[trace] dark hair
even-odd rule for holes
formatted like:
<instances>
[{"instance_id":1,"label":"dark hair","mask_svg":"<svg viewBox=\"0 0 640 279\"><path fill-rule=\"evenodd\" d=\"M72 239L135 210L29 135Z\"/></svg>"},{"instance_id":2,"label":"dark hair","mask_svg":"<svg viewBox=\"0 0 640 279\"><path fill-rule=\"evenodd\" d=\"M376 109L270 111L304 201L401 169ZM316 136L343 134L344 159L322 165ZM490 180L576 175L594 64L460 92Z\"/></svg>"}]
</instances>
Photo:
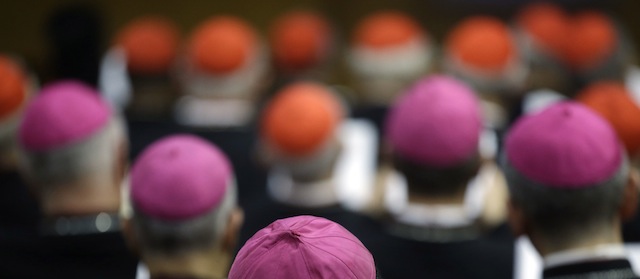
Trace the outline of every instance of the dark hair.
<instances>
[{"instance_id":1,"label":"dark hair","mask_svg":"<svg viewBox=\"0 0 640 279\"><path fill-rule=\"evenodd\" d=\"M393 155L393 163L396 169L406 177L409 193L412 194L436 196L445 196L452 195L461 191L466 187L468 181L476 175L481 165L481 157L476 153L470 158L458 164L451 167L437 167L415 162L400 155L396 154Z\"/></svg>"},{"instance_id":2,"label":"dark hair","mask_svg":"<svg viewBox=\"0 0 640 279\"><path fill-rule=\"evenodd\" d=\"M551 188L524 176L510 164L505 158L501 161L508 185L511 199L515 204L521 208L525 217L531 221L536 230L547 236L553 236L553 240L561 241L570 238L583 231L600 226L604 223L612 221L622 201L629 168L628 161L625 157L619 168L611 178L591 186L578 189L565 189Z\"/></svg>"}]
</instances>

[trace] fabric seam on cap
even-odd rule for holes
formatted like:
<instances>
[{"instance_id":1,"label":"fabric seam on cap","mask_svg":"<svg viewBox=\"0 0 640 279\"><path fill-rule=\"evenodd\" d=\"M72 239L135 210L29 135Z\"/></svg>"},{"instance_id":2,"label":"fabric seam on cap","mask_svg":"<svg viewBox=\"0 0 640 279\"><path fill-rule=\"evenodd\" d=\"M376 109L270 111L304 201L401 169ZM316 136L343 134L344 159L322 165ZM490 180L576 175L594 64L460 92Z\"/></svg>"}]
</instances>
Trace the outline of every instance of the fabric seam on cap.
<instances>
[{"instance_id":1,"label":"fabric seam on cap","mask_svg":"<svg viewBox=\"0 0 640 279\"><path fill-rule=\"evenodd\" d=\"M349 265L347 264L340 258L334 254L316 245L311 243L306 243L309 245L315 247L315 248L324 252L332 256L338 260L350 271L354 278L358 278L358 277L355 272L351 269ZM340 237L349 240L353 242L353 241L347 238L343 237Z\"/></svg>"},{"instance_id":2,"label":"fabric seam on cap","mask_svg":"<svg viewBox=\"0 0 640 279\"><path fill-rule=\"evenodd\" d=\"M257 258L261 258L265 255L266 255L273 251L274 250L270 248L256 256ZM250 270L250 269L244 267L247 265L252 266L253 264L253 262L249 263L250 262L243 262L243 264L240 269L241 270ZM272 246L272 247L277 245L279 243L285 239L281 238L280 237ZM267 236L269 236L269 234L265 234L265 235L251 242L252 243L256 242ZM244 244L246 245L250 242L248 242ZM249 251L245 252L248 253Z\"/></svg>"},{"instance_id":3,"label":"fabric seam on cap","mask_svg":"<svg viewBox=\"0 0 640 279\"><path fill-rule=\"evenodd\" d=\"M311 272L309 265L304 252L302 250L298 250L301 252L299 252L305 264L305 267L307 271L308 277L310 279L312 279ZM312 244L302 240L303 239L299 239L300 241L301 242L302 242L315 247L315 245L312 245Z\"/></svg>"}]
</instances>

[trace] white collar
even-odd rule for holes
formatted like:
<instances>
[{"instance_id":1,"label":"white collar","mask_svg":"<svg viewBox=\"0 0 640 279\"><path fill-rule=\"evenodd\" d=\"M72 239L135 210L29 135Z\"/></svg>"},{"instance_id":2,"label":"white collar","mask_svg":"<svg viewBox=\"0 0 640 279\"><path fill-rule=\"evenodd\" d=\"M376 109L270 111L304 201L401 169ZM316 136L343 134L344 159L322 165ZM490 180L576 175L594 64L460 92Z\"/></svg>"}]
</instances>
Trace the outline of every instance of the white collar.
<instances>
[{"instance_id":1,"label":"white collar","mask_svg":"<svg viewBox=\"0 0 640 279\"><path fill-rule=\"evenodd\" d=\"M623 245L621 244L605 244L592 247L567 250L550 254L544 257L544 267L548 268L575 263L599 260L624 259L628 256Z\"/></svg>"},{"instance_id":2,"label":"white collar","mask_svg":"<svg viewBox=\"0 0 640 279\"><path fill-rule=\"evenodd\" d=\"M402 223L419 226L434 226L450 228L469 226L476 220L479 215L478 212L467 212L463 206L457 205L442 205L432 206L420 204L407 203L406 207L404 209L400 214L396 214L396 220Z\"/></svg>"},{"instance_id":3,"label":"white collar","mask_svg":"<svg viewBox=\"0 0 640 279\"><path fill-rule=\"evenodd\" d=\"M307 183L295 183L287 171L281 168L275 168L271 173L268 178L267 188L270 196L279 202L301 207L320 207L338 204L338 198L335 189L335 184L332 177L318 181Z\"/></svg>"},{"instance_id":4,"label":"white collar","mask_svg":"<svg viewBox=\"0 0 640 279\"><path fill-rule=\"evenodd\" d=\"M130 102L132 95L132 86L127 67L127 59L125 51L120 47L112 47L105 55L102 59L100 66L98 81L98 86L103 97L118 111L124 111Z\"/></svg>"},{"instance_id":5,"label":"white collar","mask_svg":"<svg viewBox=\"0 0 640 279\"><path fill-rule=\"evenodd\" d=\"M185 126L206 127L239 127L247 124L251 119L255 112L255 105L251 99L235 98L220 98L212 99L189 95L180 98L176 104L174 116L177 122Z\"/></svg>"},{"instance_id":6,"label":"white collar","mask_svg":"<svg viewBox=\"0 0 640 279\"><path fill-rule=\"evenodd\" d=\"M481 168L477 176L470 181L467 187L463 204L439 205L436 206L430 205L410 203L408 199L407 181L401 174L394 170L387 178L386 182L385 205L388 211L400 222L412 225L422 226L457 227L469 225L476 221L482 215L485 205L485 201L490 188L494 183L493 181L497 173L497 167L492 164L484 164Z\"/></svg>"},{"instance_id":7,"label":"white collar","mask_svg":"<svg viewBox=\"0 0 640 279\"><path fill-rule=\"evenodd\" d=\"M625 80L625 84L628 89L630 92L632 97L636 104L640 106L640 68L637 66L633 65L628 68L626 73Z\"/></svg>"}]
</instances>

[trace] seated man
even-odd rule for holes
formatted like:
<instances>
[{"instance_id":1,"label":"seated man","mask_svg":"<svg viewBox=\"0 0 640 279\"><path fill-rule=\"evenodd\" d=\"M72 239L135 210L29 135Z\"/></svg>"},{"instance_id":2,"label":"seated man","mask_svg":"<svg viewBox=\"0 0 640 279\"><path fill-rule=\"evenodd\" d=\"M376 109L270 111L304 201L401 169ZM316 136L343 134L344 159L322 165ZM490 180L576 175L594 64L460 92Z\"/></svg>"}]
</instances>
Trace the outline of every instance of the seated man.
<instances>
[{"instance_id":1,"label":"seated man","mask_svg":"<svg viewBox=\"0 0 640 279\"><path fill-rule=\"evenodd\" d=\"M640 120L640 106L636 103L623 83L607 81L602 81L590 85L577 95L577 100L592 109L602 117L609 122L624 146L631 164L636 170L640 165ZM623 229L623 234L625 242L640 242L640 217L637 213L635 218L626 224Z\"/></svg>"},{"instance_id":2,"label":"seated man","mask_svg":"<svg viewBox=\"0 0 640 279\"><path fill-rule=\"evenodd\" d=\"M368 16L359 22L355 29L347 58L355 89L364 104L387 107L404 88L431 70L433 63L434 48L430 37L413 18L406 14L395 11L381 11Z\"/></svg>"},{"instance_id":3,"label":"seated man","mask_svg":"<svg viewBox=\"0 0 640 279\"><path fill-rule=\"evenodd\" d=\"M167 120L171 119L174 102L178 95L178 89L175 70L177 62L178 49L180 45L178 29L172 21L161 17L151 16L142 16L126 24L117 34L114 39L115 43L103 59L100 77L100 85L103 95L116 107L127 112L127 117L139 120Z\"/></svg>"},{"instance_id":4,"label":"seated man","mask_svg":"<svg viewBox=\"0 0 640 279\"><path fill-rule=\"evenodd\" d=\"M446 73L464 80L481 96L484 118L488 126L499 131L505 128L508 118L508 114L511 107L517 100L525 88L525 82L528 75L528 65L517 48L515 39L507 25L503 22L496 18L484 16L474 16L464 20L454 27L446 39L443 61L443 68Z\"/></svg>"},{"instance_id":5,"label":"seated man","mask_svg":"<svg viewBox=\"0 0 640 279\"><path fill-rule=\"evenodd\" d=\"M127 147L126 134L121 120L99 96L98 92L83 84L71 81L62 81L45 87L26 109L23 120L19 127L19 145L21 150L22 170L32 190L37 195L43 215L40 237L29 243L34 246L18 246L16 255L32 258L35 262L29 262L26 268L17 265L9 267L16 269L2 275L12 278L45 278L54 275L63 278L131 278L135 276L137 260L130 254L121 235L118 214L120 203L120 190L126 167L126 153Z\"/></svg>"},{"instance_id":6,"label":"seated man","mask_svg":"<svg viewBox=\"0 0 640 279\"><path fill-rule=\"evenodd\" d=\"M243 212L237 207L236 187L232 168L226 157L217 147L198 137L187 135L177 135L168 137L155 142L142 153L133 166L130 181L133 217L127 224L125 233L133 248L138 251L152 278L225 278L235 252L236 239L243 220Z\"/></svg>"},{"instance_id":7,"label":"seated man","mask_svg":"<svg viewBox=\"0 0 640 279\"><path fill-rule=\"evenodd\" d=\"M183 95L176 104L175 115L177 122L186 126L205 128L216 128L245 127L252 121L256 111L256 106L263 92L267 88L270 78L268 54L266 47L254 28L242 19L231 16L215 16L201 23L192 33L186 47L186 54L178 69Z\"/></svg>"},{"instance_id":8,"label":"seated man","mask_svg":"<svg viewBox=\"0 0 640 279\"><path fill-rule=\"evenodd\" d=\"M269 169L266 188L268 196L264 197L252 204L252 212L248 215L245 239L260 229L277 219L304 214L318 215L339 223L349 228L348 224L340 222L353 216L346 208L360 210L366 205L375 172L375 128L364 120L344 120L344 109L337 96L327 87L321 84L309 82L300 82L289 85L279 92L265 108L261 124L260 144L261 158Z\"/></svg>"},{"instance_id":9,"label":"seated man","mask_svg":"<svg viewBox=\"0 0 640 279\"><path fill-rule=\"evenodd\" d=\"M523 58L530 67L530 73L527 79L526 87L527 91L532 90L544 89L567 93L571 88L571 78L569 70L562 62L562 54L566 37L570 27L570 16L559 6L549 2L532 2L519 11L514 20L517 40L518 44L518 48Z\"/></svg>"},{"instance_id":10,"label":"seated man","mask_svg":"<svg viewBox=\"0 0 640 279\"><path fill-rule=\"evenodd\" d=\"M564 48L561 58L565 64L573 73L574 78L572 91L567 93L576 93L580 89L589 84L601 80L614 80L623 82L632 68L634 52L630 43L621 30L616 25L611 17L599 11L583 11L574 15L571 19L570 28L565 36Z\"/></svg>"},{"instance_id":11,"label":"seated man","mask_svg":"<svg viewBox=\"0 0 640 279\"><path fill-rule=\"evenodd\" d=\"M560 6L550 2L532 2L521 9L514 18L514 27L520 53L530 68L529 74L526 80L524 97L513 104L509 110L509 125L523 114L528 114L536 112L553 103L566 99L573 89L571 71L563 62L563 58L567 34L571 29L571 19L568 13Z\"/></svg>"},{"instance_id":12,"label":"seated man","mask_svg":"<svg viewBox=\"0 0 640 279\"><path fill-rule=\"evenodd\" d=\"M479 102L473 91L461 82L446 76L432 76L416 82L397 102L388 115L386 125L386 135L394 167L381 170L381 184L386 188L382 210L376 235L353 230L374 254L383 278L512 278L513 240L505 224L506 210L506 190L501 173L491 161L481 156L479 149L483 122Z\"/></svg>"},{"instance_id":13,"label":"seated man","mask_svg":"<svg viewBox=\"0 0 640 279\"><path fill-rule=\"evenodd\" d=\"M240 250L231 268L228 279L287 279L310 278L327 279L331 278L376 279L377 275L374 259L365 246L352 234L342 226L326 219L312 216L299 216L278 220L256 233Z\"/></svg>"},{"instance_id":14,"label":"seated man","mask_svg":"<svg viewBox=\"0 0 640 279\"><path fill-rule=\"evenodd\" d=\"M637 206L637 175L631 170L627 156L614 131L605 120L584 106L573 102L560 102L536 114L521 118L508 133L505 142L505 153L503 165L510 191L509 212L509 222L515 235L526 235L544 260L543 278L638 278L632 269L622 245L621 222L633 216Z\"/></svg>"},{"instance_id":15,"label":"seated man","mask_svg":"<svg viewBox=\"0 0 640 279\"><path fill-rule=\"evenodd\" d=\"M270 27L269 40L273 63L279 78L279 84L298 79L315 79L321 81L327 81L331 74L331 68L335 65L334 56L336 48L335 36L328 19L316 12L303 10L293 10L282 15L275 20Z\"/></svg>"}]
</instances>

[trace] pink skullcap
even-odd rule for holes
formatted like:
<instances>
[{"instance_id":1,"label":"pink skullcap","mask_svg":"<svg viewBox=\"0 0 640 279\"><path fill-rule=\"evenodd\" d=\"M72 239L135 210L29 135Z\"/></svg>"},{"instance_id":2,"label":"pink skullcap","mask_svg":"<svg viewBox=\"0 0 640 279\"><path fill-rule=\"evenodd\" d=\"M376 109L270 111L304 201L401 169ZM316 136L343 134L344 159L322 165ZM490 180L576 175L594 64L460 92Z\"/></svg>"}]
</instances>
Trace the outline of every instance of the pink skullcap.
<instances>
[{"instance_id":1,"label":"pink skullcap","mask_svg":"<svg viewBox=\"0 0 640 279\"><path fill-rule=\"evenodd\" d=\"M376 271L373 257L363 244L347 230L338 224L323 218L310 216L299 216L278 220L256 233L241 249L232 265L228 279L258 278L267 279L328 278L343 278L372 279L376 278Z\"/></svg>"},{"instance_id":2,"label":"pink skullcap","mask_svg":"<svg viewBox=\"0 0 640 279\"><path fill-rule=\"evenodd\" d=\"M134 206L143 213L149 216L166 220L182 220L196 217L209 212L221 203L229 185L232 179L232 168L226 156L214 145L198 137L189 135L175 135L160 140L150 145L139 157L133 166L131 173L131 195Z\"/></svg>"},{"instance_id":3,"label":"pink skullcap","mask_svg":"<svg viewBox=\"0 0 640 279\"><path fill-rule=\"evenodd\" d=\"M62 81L48 85L42 89L39 95L27 106L22 123L19 128L19 140L24 149L31 151L46 151L61 148L85 140L106 126L112 114L108 104L100 98L99 93L89 86L77 81Z\"/></svg>"},{"instance_id":4,"label":"pink skullcap","mask_svg":"<svg viewBox=\"0 0 640 279\"><path fill-rule=\"evenodd\" d=\"M435 75L419 81L398 100L389 113L386 120L386 136L394 151L405 158L420 163L440 167L448 167L461 163L472 156L477 151L479 138L482 127L482 122L479 102L471 89L461 82L448 76Z\"/></svg>"},{"instance_id":5,"label":"pink skullcap","mask_svg":"<svg viewBox=\"0 0 640 279\"><path fill-rule=\"evenodd\" d=\"M516 122L506 138L505 147L508 161L516 170L529 179L553 188L576 189L596 185L612 177L618 169L622 161L622 147L617 138L614 130L605 120L583 105L573 102L560 102L536 114L525 116Z\"/></svg>"}]
</instances>

